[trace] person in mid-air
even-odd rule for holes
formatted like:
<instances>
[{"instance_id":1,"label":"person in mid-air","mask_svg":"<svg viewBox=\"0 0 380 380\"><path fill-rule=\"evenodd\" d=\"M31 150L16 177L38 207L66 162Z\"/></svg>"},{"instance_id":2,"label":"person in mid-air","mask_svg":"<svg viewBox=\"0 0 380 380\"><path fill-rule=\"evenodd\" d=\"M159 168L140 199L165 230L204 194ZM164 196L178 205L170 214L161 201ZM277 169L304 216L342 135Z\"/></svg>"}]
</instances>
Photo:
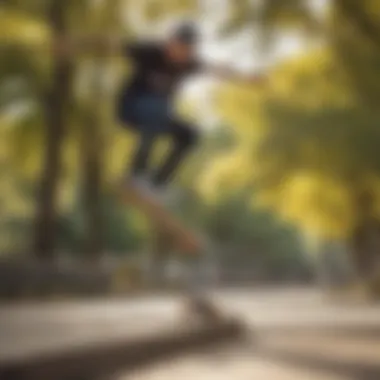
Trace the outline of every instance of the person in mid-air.
<instances>
[{"instance_id":1,"label":"person in mid-air","mask_svg":"<svg viewBox=\"0 0 380 380\"><path fill-rule=\"evenodd\" d=\"M180 83L190 75L202 72L210 72L226 79L247 81L261 83L262 77L257 75L242 75L226 68L210 67L197 60L196 49L199 38L199 34L196 27L190 23L185 23L180 26L162 43L148 41L129 44L124 47L125 56L132 61L134 68L134 73L132 77L123 87L118 99L117 112L121 122L138 133L140 137L136 152L134 154L128 180L144 189L149 189L158 194L165 192L167 187L191 149L195 147L199 138L197 129L175 115L173 108L173 101ZM172 141L171 149L161 165L152 170L149 166L149 160L155 143L162 134L168 136Z\"/></svg>"},{"instance_id":2,"label":"person in mid-air","mask_svg":"<svg viewBox=\"0 0 380 380\"><path fill-rule=\"evenodd\" d=\"M200 38L197 28L194 24L188 22L182 24L173 31L166 40L161 42L151 41L138 42L125 44L119 41L112 40L100 45L113 50L122 51L125 57L134 64L134 74L123 86L117 101L117 117L123 125L135 131L139 136L139 142L133 157L131 167L124 185L134 185L152 195L167 194L166 190L181 164L192 149L196 146L199 139L198 130L187 122L176 116L174 110L174 102L177 90L182 81L191 75L199 73L210 73L224 79L246 81L258 84L263 82L262 76L256 74L250 75L244 75L224 67L212 67L199 61L196 54L197 44ZM149 167L149 160L157 139L164 135L168 136L172 141L171 149L160 165L154 169Z\"/></svg>"}]
</instances>

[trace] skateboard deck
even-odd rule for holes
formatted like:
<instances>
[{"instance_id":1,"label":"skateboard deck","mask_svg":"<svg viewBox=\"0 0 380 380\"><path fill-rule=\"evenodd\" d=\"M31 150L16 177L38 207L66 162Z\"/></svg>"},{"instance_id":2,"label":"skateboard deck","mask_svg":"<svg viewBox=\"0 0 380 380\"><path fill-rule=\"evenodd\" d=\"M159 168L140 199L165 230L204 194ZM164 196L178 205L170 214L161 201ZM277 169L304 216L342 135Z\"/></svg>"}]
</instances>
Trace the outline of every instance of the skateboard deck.
<instances>
[{"instance_id":1,"label":"skateboard deck","mask_svg":"<svg viewBox=\"0 0 380 380\"><path fill-rule=\"evenodd\" d=\"M125 184L122 189L122 197L124 201L140 210L151 222L155 224L158 229L166 232L172 237L174 245L179 249L188 253L198 253L200 250L202 245L199 238L192 232L187 229L179 219L174 216L161 204L155 200L145 195L137 188L131 184Z\"/></svg>"}]
</instances>

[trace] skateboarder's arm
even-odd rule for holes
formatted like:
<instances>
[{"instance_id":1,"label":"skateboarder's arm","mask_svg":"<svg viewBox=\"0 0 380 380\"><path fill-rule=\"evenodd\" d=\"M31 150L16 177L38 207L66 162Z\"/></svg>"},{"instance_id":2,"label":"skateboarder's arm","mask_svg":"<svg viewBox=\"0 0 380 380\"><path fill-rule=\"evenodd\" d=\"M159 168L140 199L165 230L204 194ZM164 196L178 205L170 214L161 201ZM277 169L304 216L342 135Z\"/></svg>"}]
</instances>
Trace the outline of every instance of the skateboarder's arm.
<instances>
[{"instance_id":1,"label":"skateboarder's arm","mask_svg":"<svg viewBox=\"0 0 380 380\"><path fill-rule=\"evenodd\" d=\"M267 75L263 73L259 72L255 73L242 73L238 71L226 66L206 65L202 71L209 74L221 79L233 82L237 82L250 83L255 85L262 86L267 83Z\"/></svg>"}]
</instances>

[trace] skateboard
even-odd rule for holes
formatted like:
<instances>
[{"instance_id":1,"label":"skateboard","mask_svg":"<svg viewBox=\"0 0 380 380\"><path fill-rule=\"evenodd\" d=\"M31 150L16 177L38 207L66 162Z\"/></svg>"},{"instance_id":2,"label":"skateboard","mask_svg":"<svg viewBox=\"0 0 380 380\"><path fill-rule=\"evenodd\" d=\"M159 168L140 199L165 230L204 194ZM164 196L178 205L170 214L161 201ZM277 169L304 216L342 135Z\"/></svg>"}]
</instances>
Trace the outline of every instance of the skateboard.
<instances>
[{"instance_id":1,"label":"skateboard","mask_svg":"<svg viewBox=\"0 0 380 380\"><path fill-rule=\"evenodd\" d=\"M180 220L171 213L161 204L156 200L142 193L135 185L127 183L121 189L123 201L135 207L144 214L157 229L166 233L172 238L174 247L189 254L198 254L202 248L202 244L198 236L187 228Z\"/></svg>"}]
</instances>

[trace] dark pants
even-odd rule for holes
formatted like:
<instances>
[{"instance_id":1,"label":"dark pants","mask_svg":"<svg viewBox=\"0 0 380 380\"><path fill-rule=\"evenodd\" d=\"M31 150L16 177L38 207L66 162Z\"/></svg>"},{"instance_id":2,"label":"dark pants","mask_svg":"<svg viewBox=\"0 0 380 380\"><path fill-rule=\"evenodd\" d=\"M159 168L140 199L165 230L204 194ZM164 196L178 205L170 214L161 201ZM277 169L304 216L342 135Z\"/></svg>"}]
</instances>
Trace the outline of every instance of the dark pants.
<instances>
[{"instance_id":1,"label":"dark pants","mask_svg":"<svg viewBox=\"0 0 380 380\"><path fill-rule=\"evenodd\" d=\"M160 136L167 136L172 140L172 145L170 150L160 166L152 173L152 179L155 184L160 185L164 184L171 180L178 168L193 146L197 145L198 133L192 126L185 122L173 117L169 100L163 97L149 95L151 96L143 96L127 97L122 100L119 110L119 116L122 122L127 125L140 135L140 139L139 144L133 158L131 171L133 175L142 175L146 174L149 168L149 160L153 151L154 146Z\"/></svg>"}]
</instances>

